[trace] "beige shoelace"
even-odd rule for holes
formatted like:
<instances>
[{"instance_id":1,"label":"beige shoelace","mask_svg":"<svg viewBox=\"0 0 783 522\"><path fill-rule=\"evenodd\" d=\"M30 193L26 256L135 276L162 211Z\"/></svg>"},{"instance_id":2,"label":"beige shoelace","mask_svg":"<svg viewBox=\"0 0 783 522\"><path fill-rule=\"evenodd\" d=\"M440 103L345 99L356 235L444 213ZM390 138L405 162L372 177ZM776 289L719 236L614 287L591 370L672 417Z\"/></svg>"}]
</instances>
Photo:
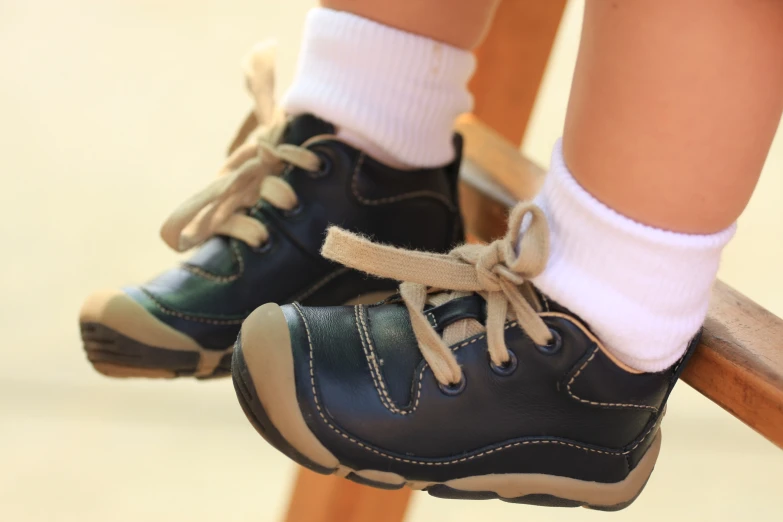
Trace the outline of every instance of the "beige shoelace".
<instances>
[{"instance_id":1,"label":"beige shoelace","mask_svg":"<svg viewBox=\"0 0 783 522\"><path fill-rule=\"evenodd\" d=\"M404 281L400 286L400 294L409 312L411 323L422 354L439 382L446 386L458 384L462 378L462 372L456 358L444 339L452 338L447 331L456 325L447 326L442 339L424 315L424 308L429 299L431 303L443 303L444 299L436 299L437 292L452 291L450 299L471 291L480 293L487 301L486 331L489 354L493 364L502 367L510 361L504 337L505 321L514 317L519 325L536 344L547 345L553 340L550 331L525 295L529 293L530 287L526 280L536 276L544 269L548 255L548 225L541 209L529 202L522 202L515 207L510 216L506 236L487 245L466 244L456 248L447 254L440 254L406 250L374 243L364 238L336 227L330 228L321 254L329 259L376 276ZM526 215L531 217L520 240L520 227ZM514 250L519 241L519 256Z\"/></svg>"},{"instance_id":2,"label":"beige shoelace","mask_svg":"<svg viewBox=\"0 0 783 522\"><path fill-rule=\"evenodd\" d=\"M283 210L293 210L298 204L298 199L290 185L279 176L288 164L313 172L320 168L320 160L316 154L304 147L279 143L286 124L283 115L274 105L274 48L272 44L264 43L255 46L245 60L245 73L248 87L255 100L255 114L259 125L238 148L232 152L219 172L218 178L177 207L161 227L161 238L174 250L182 252L200 244L210 237L220 234L238 239L256 248L269 239L269 233L264 224L244 213L262 199Z\"/></svg>"}]
</instances>

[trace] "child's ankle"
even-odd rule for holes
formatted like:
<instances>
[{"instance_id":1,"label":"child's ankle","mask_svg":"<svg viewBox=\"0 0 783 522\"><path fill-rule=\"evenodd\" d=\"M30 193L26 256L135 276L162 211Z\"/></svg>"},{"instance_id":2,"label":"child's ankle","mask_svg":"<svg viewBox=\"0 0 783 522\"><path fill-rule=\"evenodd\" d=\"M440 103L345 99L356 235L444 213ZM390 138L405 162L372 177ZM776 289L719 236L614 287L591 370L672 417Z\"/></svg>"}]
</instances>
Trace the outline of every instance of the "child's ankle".
<instances>
[{"instance_id":1,"label":"child's ankle","mask_svg":"<svg viewBox=\"0 0 783 522\"><path fill-rule=\"evenodd\" d=\"M583 318L618 359L636 369L644 371L660 371L674 364L684 352L688 343L705 319L710 293L717 271L722 250L734 234L735 226L712 235L689 235L662 230L640 224L608 208L585 191L567 170L559 141L554 148L552 163L544 188L535 201L547 215L550 228L550 256L546 270L532 281L544 292Z\"/></svg>"}]
</instances>

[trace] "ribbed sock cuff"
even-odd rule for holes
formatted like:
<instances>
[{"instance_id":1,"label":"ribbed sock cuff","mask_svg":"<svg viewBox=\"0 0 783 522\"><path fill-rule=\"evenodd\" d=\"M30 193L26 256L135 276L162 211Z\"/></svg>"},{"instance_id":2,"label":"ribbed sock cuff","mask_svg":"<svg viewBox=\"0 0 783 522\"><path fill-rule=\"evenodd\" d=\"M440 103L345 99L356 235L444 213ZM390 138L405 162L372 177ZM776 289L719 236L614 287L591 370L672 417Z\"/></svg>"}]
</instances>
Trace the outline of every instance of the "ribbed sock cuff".
<instances>
[{"instance_id":1,"label":"ribbed sock cuff","mask_svg":"<svg viewBox=\"0 0 783 522\"><path fill-rule=\"evenodd\" d=\"M476 65L472 53L424 37L401 31L349 13L317 7L308 13L296 78L282 101L283 109L290 114L312 113L335 124L349 141L366 143L370 155L375 148L409 167L430 167L444 165L453 159L452 135L455 117L472 108L472 98L466 85Z\"/></svg>"},{"instance_id":2,"label":"ribbed sock cuff","mask_svg":"<svg viewBox=\"0 0 783 522\"><path fill-rule=\"evenodd\" d=\"M696 235L677 233L643 225L620 214L598 201L578 184L565 165L559 140L554 149L550 171L536 202L546 213L550 229L550 257L545 271L532 281L537 287L584 319L614 355L629 366L642 371L661 371L675 363L682 355L688 343L705 319L711 290L718 268L722 250L735 233L736 224L716 234Z\"/></svg>"}]
</instances>

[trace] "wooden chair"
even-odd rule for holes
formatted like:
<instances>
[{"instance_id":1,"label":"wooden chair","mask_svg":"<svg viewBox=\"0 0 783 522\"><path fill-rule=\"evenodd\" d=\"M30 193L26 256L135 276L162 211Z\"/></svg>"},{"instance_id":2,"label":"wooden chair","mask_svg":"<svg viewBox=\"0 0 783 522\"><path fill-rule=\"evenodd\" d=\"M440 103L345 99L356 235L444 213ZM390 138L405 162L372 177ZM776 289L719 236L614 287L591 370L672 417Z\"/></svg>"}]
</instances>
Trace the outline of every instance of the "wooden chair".
<instances>
[{"instance_id":1,"label":"wooden chair","mask_svg":"<svg viewBox=\"0 0 783 522\"><path fill-rule=\"evenodd\" d=\"M540 187L544 172L520 154L518 146L523 136L565 5L565 0L503 0L487 40L477 52L478 68L471 85L476 101L474 114L463 117L457 126L466 138L465 162L462 171L461 196L469 239L484 241L504 234L507 211L516 200L531 197ZM702 342L683 375L685 382L783 449L783 321L720 281L715 286ZM301 468L290 502L286 522L402 522L411 490L386 491L362 486L335 476L322 476Z\"/></svg>"}]
</instances>

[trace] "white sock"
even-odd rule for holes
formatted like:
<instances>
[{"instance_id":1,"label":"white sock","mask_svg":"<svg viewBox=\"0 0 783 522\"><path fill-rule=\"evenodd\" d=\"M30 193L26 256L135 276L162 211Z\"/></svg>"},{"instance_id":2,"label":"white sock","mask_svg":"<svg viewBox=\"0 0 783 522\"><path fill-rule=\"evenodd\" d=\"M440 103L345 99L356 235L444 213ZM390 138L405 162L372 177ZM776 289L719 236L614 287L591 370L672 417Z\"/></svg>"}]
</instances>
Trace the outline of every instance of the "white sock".
<instances>
[{"instance_id":1,"label":"white sock","mask_svg":"<svg viewBox=\"0 0 783 522\"><path fill-rule=\"evenodd\" d=\"M282 101L283 109L289 114L311 113L336 125L342 138L380 160L406 167L432 167L446 164L454 158L452 140L454 121L459 114L472 109L472 97L467 88L467 83L476 65L472 53L423 37L392 28L352 14L324 8L314 8L307 16L302 47L295 80Z\"/></svg>"},{"instance_id":2,"label":"white sock","mask_svg":"<svg viewBox=\"0 0 783 522\"><path fill-rule=\"evenodd\" d=\"M554 148L552 162L543 190L535 200L547 216L551 237L550 257L546 269L532 281L543 292L584 319L613 355L634 369L649 372L661 371L669 367L679 359L705 319L711 290L717 271L722 250L735 233L736 225L711 235L690 235L658 229L635 222L604 205L583 189L572 176L564 163L561 141Z\"/></svg>"}]
</instances>

